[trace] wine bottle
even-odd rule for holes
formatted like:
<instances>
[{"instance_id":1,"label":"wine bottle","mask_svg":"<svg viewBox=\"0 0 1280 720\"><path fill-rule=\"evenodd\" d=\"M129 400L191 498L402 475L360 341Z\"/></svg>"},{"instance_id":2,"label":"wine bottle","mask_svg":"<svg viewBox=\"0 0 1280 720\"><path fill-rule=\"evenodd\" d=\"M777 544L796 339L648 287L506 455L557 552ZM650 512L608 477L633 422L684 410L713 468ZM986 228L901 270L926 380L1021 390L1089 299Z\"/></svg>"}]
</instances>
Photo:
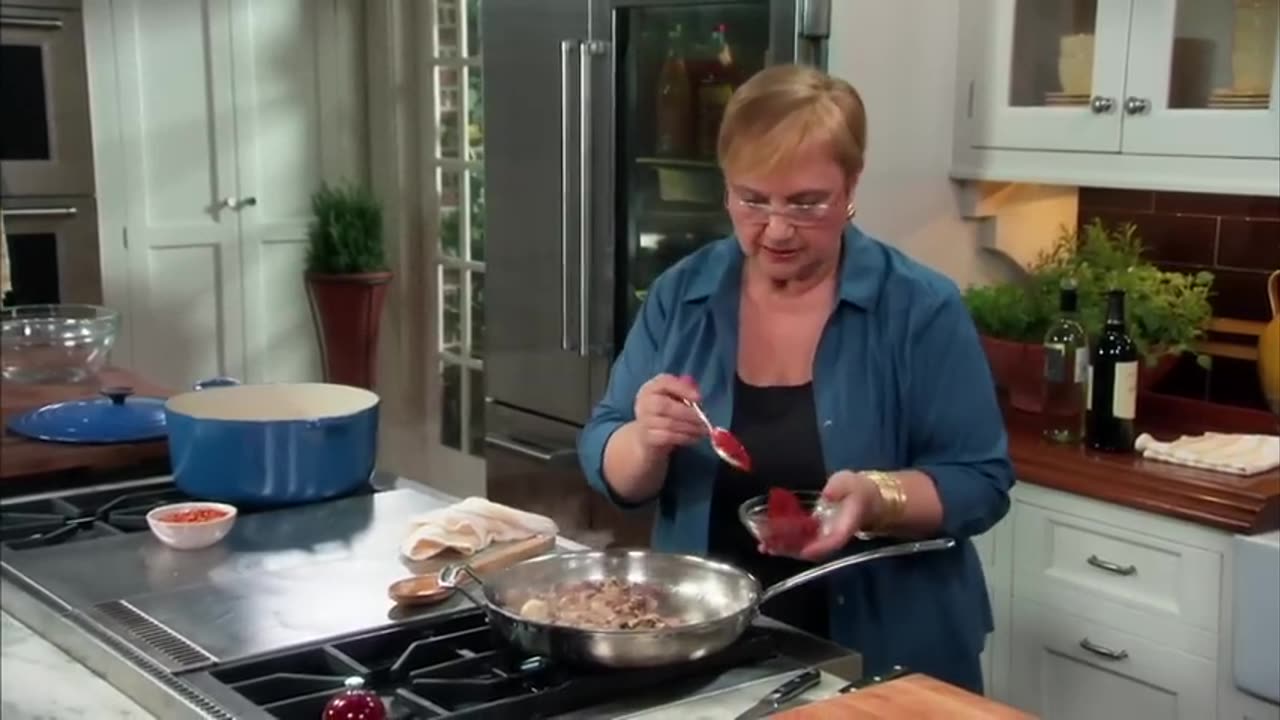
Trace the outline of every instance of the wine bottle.
<instances>
[{"instance_id":1,"label":"wine bottle","mask_svg":"<svg viewBox=\"0 0 1280 720\"><path fill-rule=\"evenodd\" d=\"M1061 286L1059 304L1060 313L1046 332L1043 343L1044 353L1042 413L1047 419L1044 431L1046 438L1059 443L1079 443L1084 434L1089 352L1086 332L1078 319L1078 296L1075 282L1068 280Z\"/></svg>"},{"instance_id":2,"label":"wine bottle","mask_svg":"<svg viewBox=\"0 0 1280 720\"><path fill-rule=\"evenodd\" d=\"M1125 330L1125 293L1121 290L1111 290L1108 294L1107 314L1103 330L1094 347L1089 377L1089 400L1087 410L1087 442L1093 449L1113 452L1132 452L1135 443L1134 429L1138 367L1136 346Z\"/></svg>"}]
</instances>

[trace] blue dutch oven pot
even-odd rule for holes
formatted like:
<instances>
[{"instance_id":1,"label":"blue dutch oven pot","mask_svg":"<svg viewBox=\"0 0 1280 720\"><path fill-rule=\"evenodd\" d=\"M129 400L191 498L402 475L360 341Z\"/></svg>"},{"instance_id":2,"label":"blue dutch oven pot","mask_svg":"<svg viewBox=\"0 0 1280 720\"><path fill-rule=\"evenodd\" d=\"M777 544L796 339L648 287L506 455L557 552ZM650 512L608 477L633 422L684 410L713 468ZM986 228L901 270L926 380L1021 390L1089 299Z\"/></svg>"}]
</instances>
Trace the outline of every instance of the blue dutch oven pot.
<instances>
[{"instance_id":1,"label":"blue dutch oven pot","mask_svg":"<svg viewBox=\"0 0 1280 720\"><path fill-rule=\"evenodd\" d=\"M352 493L371 479L376 459L379 398L374 392L350 386L320 383L241 384L225 377L199 383L196 390L172 397L164 404L173 473L178 488L192 496L239 505L289 505L320 501Z\"/></svg>"}]
</instances>

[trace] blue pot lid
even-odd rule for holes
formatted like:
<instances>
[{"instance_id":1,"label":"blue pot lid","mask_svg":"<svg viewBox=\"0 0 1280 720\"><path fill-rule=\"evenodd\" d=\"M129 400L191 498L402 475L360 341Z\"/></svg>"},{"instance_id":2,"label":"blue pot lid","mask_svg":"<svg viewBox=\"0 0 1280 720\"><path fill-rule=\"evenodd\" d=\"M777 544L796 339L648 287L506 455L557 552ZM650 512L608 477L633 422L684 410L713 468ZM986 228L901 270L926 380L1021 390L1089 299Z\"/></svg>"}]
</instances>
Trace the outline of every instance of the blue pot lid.
<instances>
[{"instance_id":1,"label":"blue pot lid","mask_svg":"<svg viewBox=\"0 0 1280 720\"><path fill-rule=\"evenodd\" d=\"M47 441L74 443L97 443L102 444L136 442L163 438L167 435L163 398L151 397L132 397L132 388L103 388L101 397L88 398L52 404L14 417L8 422L9 430L27 437Z\"/></svg>"}]
</instances>

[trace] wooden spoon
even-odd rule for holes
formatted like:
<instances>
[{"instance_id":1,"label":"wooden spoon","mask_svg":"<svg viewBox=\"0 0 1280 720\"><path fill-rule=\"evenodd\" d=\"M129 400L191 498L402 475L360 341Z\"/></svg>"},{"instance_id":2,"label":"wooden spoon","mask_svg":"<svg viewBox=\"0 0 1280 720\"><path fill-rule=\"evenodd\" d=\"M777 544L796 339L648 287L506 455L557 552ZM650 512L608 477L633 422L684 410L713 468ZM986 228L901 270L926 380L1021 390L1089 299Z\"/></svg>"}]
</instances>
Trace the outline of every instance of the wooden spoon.
<instances>
[{"instance_id":1,"label":"wooden spoon","mask_svg":"<svg viewBox=\"0 0 1280 720\"><path fill-rule=\"evenodd\" d=\"M476 554L467 564L478 574L499 570L524 560L544 554L554 548L556 537L548 535L539 535L522 540L496 544ZM388 589L388 596L400 606L418 606L439 603L451 596L454 590L439 586L439 570L409 577L393 582ZM464 573L459 576L465 580L468 576Z\"/></svg>"}]
</instances>

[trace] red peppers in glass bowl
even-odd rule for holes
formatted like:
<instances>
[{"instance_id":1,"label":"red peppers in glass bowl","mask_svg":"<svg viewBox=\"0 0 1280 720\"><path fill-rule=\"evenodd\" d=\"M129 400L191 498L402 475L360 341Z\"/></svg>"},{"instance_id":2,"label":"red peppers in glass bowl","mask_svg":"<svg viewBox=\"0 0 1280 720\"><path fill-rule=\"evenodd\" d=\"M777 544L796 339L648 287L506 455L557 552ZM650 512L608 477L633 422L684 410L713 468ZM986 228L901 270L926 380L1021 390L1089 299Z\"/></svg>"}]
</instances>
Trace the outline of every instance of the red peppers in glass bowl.
<instances>
[{"instance_id":1,"label":"red peppers in glass bowl","mask_svg":"<svg viewBox=\"0 0 1280 720\"><path fill-rule=\"evenodd\" d=\"M326 706L321 720L387 720L386 708L378 695L364 687L364 679L358 676L348 677L344 684L345 689L333 697Z\"/></svg>"}]
</instances>

